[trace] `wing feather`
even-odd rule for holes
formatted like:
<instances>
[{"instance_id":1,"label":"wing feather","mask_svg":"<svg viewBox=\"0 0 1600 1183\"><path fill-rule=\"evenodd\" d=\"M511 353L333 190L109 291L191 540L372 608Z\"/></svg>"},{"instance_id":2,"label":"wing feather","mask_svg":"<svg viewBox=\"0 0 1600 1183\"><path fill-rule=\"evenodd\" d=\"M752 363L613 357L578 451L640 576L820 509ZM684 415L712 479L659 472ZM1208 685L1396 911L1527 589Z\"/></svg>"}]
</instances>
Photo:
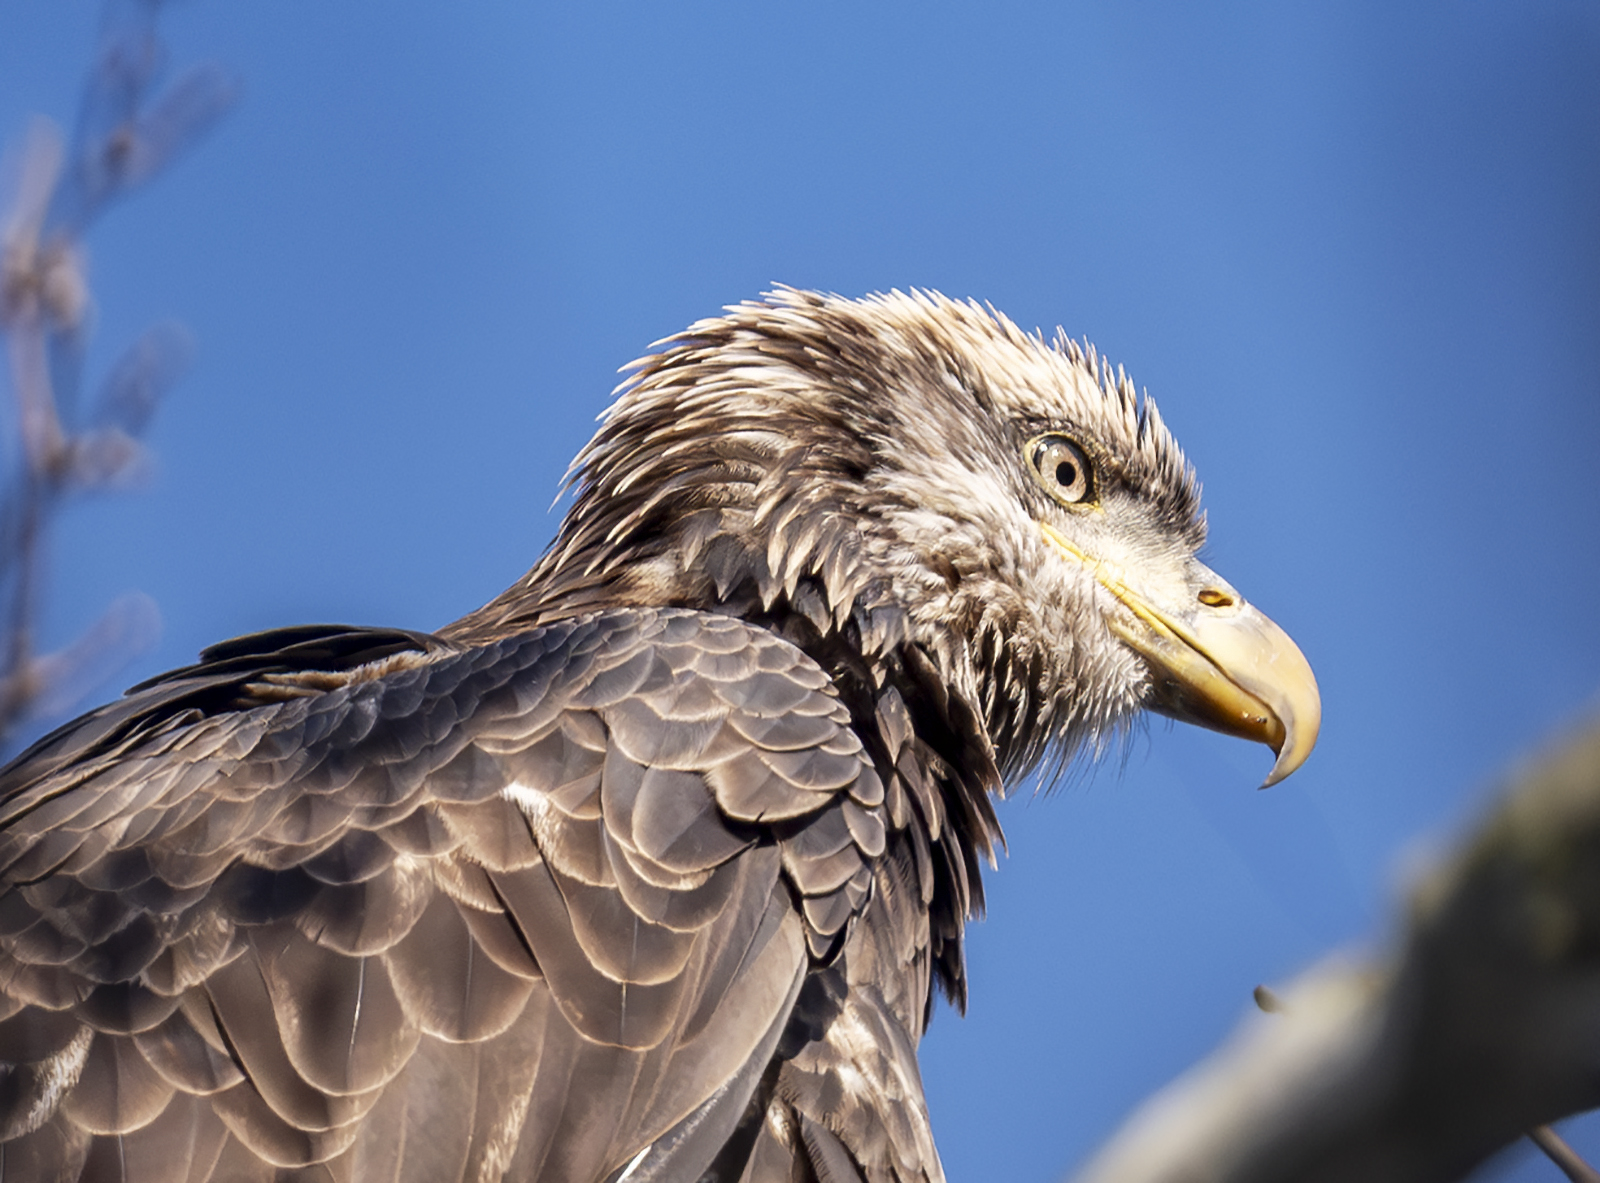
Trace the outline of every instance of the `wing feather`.
<instances>
[{"instance_id":1,"label":"wing feather","mask_svg":"<svg viewBox=\"0 0 1600 1183\"><path fill-rule=\"evenodd\" d=\"M125 1183L188 1179L454 1180L523 1177L601 1179L645 1152L641 1178L697 1176L750 1116L807 975L838 956L841 939L872 898L871 865L891 829L884 769L874 768L825 672L777 636L733 619L677 610L629 610L561 623L464 651L419 635L314 628L237 642L48 738L0 777L0 867L0 1059L15 1065L0 1111L6 1178L113 1178ZM14 1098L26 1092L42 1116L23 1130Z\"/></svg>"},{"instance_id":2,"label":"wing feather","mask_svg":"<svg viewBox=\"0 0 1600 1183\"><path fill-rule=\"evenodd\" d=\"M256 952L236 959L208 978L204 989L229 1056L238 1063L247 1080L217 1095L219 1100L234 1099L237 1111L253 1116L256 1106L245 1104L249 1097L257 1097L287 1127L297 1131L322 1133L344 1127L374 1102L372 1097L332 1095L315 1088L295 1070L289 1058ZM301 1159L296 1155L279 1166L323 1160L323 1155Z\"/></svg>"},{"instance_id":3,"label":"wing feather","mask_svg":"<svg viewBox=\"0 0 1600 1183\"><path fill-rule=\"evenodd\" d=\"M618 825L619 838L652 862L672 872L689 873L708 870L728 861L756 839L747 828L732 829L725 821L702 775L651 767L641 778L626 829Z\"/></svg>"},{"instance_id":4,"label":"wing feather","mask_svg":"<svg viewBox=\"0 0 1600 1183\"><path fill-rule=\"evenodd\" d=\"M354 958L318 945L293 928L281 927L272 932L277 939L269 953L258 944L257 960L289 1062L302 1081L329 1095L364 1094L389 1082L407 1062L421 1035L420 1027L402 1004L384 956Z\"/></svg>"},{"instance_id":5,"label":"wing feather","mask_svg":"<svg viewBox=\"0 0 1600 1183\"><path fill-rule=\"evenodd\" d=\"M122 1134L141 1128L156 1118L173 1098L174 1088L148 1063L131 1038L102 1034L93 1037L76 1086L65 1097L62 1104L63 1112L73 1123L92 1134Z\"/></svg>"},{"instance_id":6,"label":"wing feather","mask_svg":"<svg viewBox=\"0 0 1600 1183\"><path fill-rule=\"evenodd\" d=\"M130 1179L170 1178L176 1183L207 1178L228 1136L226 1129L204 1099L178 1092L156 1118L137 1129L130 1130L114 1138L94 1138L81 1178L84 1183L122 1183Z\"/></svg>"},{"instance_id":7,"label":"wing feather","mask_svg":"<svg viewBox=\"0 0 1600 1183\"><path fill-rule=\"evenodd\" d=\"M462 915L464 908L444 892L436 892L407 935L384 955L401 1006L408 1019L426 1033L451 1042L474 1043L501 1034L516 1020L533 989L533 980L507 971L481 949Z\"/></svg>"},{"instance_id":8,"label":"wing feather","mask_svg":"<svg viewBox=\"0 0 1600 1183\"><path fill-rule=\"evenodd\" d=\"M651 868L646 857L628 847L608 829L600 832L605 854L617 888L628 907L640 917L681 933L693 933L705 928L727 907L742 882L737 872L743 863L730 860L701 873L678 876L676 882L666 885L647 880L641 870L654 872L660 879L659 867Z\"/></svg>"},{"instance_id":9,"label":"wing feather","mask_svg":"<svg viewBox=\"0 0 1600 1183\"><path fill-rule=\"evenodd\" d=\"M135 1036L134 1041L152 1068L177 1089L190 1096L206 1096L237 1085L244 1079L243 1070L224 1048L207 1040L185 1014L177 1012L153 1029Z\"/></svg>"}]
</instances>

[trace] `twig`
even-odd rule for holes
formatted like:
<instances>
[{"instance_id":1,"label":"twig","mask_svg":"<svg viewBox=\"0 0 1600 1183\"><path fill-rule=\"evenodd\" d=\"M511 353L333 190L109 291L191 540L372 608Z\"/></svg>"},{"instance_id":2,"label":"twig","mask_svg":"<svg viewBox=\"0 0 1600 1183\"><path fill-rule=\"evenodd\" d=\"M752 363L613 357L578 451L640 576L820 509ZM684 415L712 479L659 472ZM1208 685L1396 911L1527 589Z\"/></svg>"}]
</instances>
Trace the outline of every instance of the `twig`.
<instances>
[{"instance_id":1,"label":"twig","mask_svg":"<svg viewBox=\"0 0 1600 1183\"><path fill-rule=\"evenodd\" d=\"M1530 1131L1528 1136L1566 1175L1574 1183L1600 1183L1600 1173L1593 1168L1549 1125L1541 1125Z\"/></svg>"},{"instance_id":2,"label":"twig","mask_svg":"<svg viewBox=\"0 0 1600 1183\"><path fill-rule=\"evenodd\" d=\"M163 88L165 52L155 32L162 0L110 0L98 62L89 77L70 147L49 122L37 120L22 148L15 192L0 218L0 328L16 424L0 504L0 744L23 717L46 703L56 706L88 671L110 665L101 649L110 644L137 645L154 625L148 601L123 599L65 651L39 656L34 647L44 579L43 541L65 496L117 488L143 467L144 451L138 440L158 400L184 367L188 337L168 326L150 331L114 367L95 406L84 416L78 387L91 299L83 263L82 236L115 201L150 180L197 141L232 103L235 87L213 66L194 68Z\"/></svg>"}]
</instances>

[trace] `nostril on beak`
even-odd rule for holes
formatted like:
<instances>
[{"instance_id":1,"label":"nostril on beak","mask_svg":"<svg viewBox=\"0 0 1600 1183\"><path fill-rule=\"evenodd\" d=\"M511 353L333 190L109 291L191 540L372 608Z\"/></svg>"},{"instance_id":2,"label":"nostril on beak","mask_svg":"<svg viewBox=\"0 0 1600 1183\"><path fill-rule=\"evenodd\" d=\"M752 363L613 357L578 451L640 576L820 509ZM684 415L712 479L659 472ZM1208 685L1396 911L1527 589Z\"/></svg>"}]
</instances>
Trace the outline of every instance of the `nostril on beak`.
<instances>
[{"instance_id":1,"label":"nostril on beak","mask_svg":"<svg viewBox=\"0 0 1600 1183\"><path fill-rule=\"evenodd\" d=\"M1198 598L1201 603L1209 607L1218 608L1231 607L1235 602L1234 597L1223 591L1212 588L1204 588L1198 594Z\"/></svg>"}]
</instances>

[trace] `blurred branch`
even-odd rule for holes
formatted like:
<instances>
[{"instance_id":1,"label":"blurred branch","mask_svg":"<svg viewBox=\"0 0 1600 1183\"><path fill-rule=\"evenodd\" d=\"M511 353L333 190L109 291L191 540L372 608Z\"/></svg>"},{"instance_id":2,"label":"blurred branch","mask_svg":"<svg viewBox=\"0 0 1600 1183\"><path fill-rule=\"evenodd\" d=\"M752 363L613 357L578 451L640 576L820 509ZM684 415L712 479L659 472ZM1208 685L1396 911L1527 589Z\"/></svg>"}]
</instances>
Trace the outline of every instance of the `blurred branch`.
<instances>
[{"instance_id":1,"label":"blurred branch","mask_svg":"<svg viewBox=\"0 0 1600 1183\"><path fill-rule=\"evenodd\" d=\"M83 238L91 225L115 200L147 182L198 140L232 104L235 87L214 67L198 66L163 86L166 53L155 31L161 0L124 0L108 4L99 58L87 81L73 139L67 145L54 125L40 118L29 130L18 155L13 193L0 204L0 340L16 427L3 458L5 477L0 486L0 744L29 713L68 708L72 694L88 691L92 671L108 672L154 631L153 607L147 600L123 599L65 650L53 655L36 655L35 640L44 575L43 540L67 495L124 488L147 466L140 438L162 396L186 367L190 349L187 334L172 325L149 330L114 364L93 406L84 414L79 391L92 304L84 262Z\"/></svg>"},{"instance_id":2,"label":"blurred branch","mask_svg":"<svg viewBox=\"0 0 1600 1183\"><path fill-rule=\"evenodd\" d=\"M1078 1177L1079 1183L1268 1183L1272 1181L1423 1181L1456 1179L1527 1131L1575 1180L1596 1178L1554 1134L1535 1127L1600 1104L1600 725L1595 725L1509 784L1493 816L1416 889L1398 952L1374 966L1329 963L1307 974L1281 995L1277 1014L1250 1016L1226 1047L1144 1105Z\"/></svg>"},{"instance_id":3,"label":"blurred branch","mask_svg":"<svg viewBox=\"0 0 1600 1183\"><path fill-rule=\"evenodd\" d=\"M1541 1125L1529 1132L1529 1139L1556 1164L1573 1183L1600 1183L1600 1174L1585 1161L1548 1125Z\"/></svg>"}]
</instances>

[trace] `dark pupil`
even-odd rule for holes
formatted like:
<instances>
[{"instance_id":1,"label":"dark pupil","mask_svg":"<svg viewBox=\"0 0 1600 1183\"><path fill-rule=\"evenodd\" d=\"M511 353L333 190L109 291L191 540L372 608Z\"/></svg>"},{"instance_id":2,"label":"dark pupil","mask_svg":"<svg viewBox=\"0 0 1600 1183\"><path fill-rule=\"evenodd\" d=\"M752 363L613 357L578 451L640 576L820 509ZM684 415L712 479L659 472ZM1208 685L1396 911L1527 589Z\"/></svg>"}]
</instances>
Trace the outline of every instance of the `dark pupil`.
<instances>
[{"instance_id":1,"label":"dark pupil","mask_svg":"<svg viewBox=\"0 0 1600 1183\"><path fill-rule=\"evenodd\" d=\"M1055 477L1058 483L1065 487L1070 487L1075 483L1077 476L1077 471L1074 464L1069 461L1059 461L1055 470Z\"/></svg>"}]
</instances>

